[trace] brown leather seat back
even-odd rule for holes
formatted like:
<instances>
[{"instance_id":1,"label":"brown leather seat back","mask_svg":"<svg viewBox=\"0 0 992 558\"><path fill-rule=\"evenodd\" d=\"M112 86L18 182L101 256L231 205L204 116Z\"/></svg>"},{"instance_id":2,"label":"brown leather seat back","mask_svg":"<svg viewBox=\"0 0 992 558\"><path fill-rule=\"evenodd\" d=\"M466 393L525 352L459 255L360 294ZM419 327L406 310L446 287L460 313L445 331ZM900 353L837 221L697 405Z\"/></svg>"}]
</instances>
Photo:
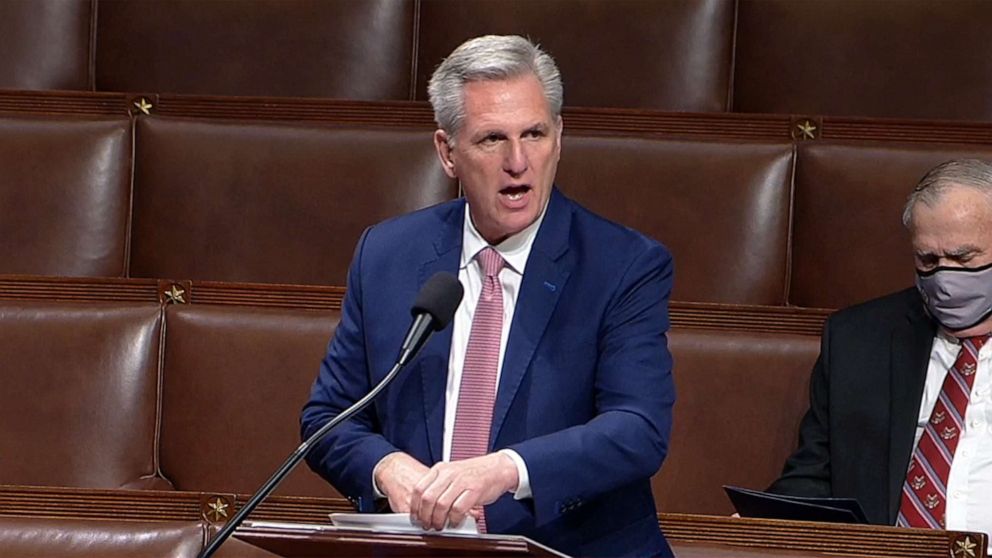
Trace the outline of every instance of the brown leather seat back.
<instances>
[{"instance_id":1,"label":"brown leather seat back","mask_svg":"<svg viewBox=\"0 0 992 558\"><path fill-rule=\"evenodd\" d=\"M363 229L381 220L456 197L456 186L440 169L429 131L413 130L350 129L185 119L141 118L137 124L134 215L131 272L134 277L162 277L233 281L344 285L353 249Z\"/></svg>"},{"instance_id":2,"label":"brown leather seat back","mask_svg":"<svg viewBox=\"0 0 992 558\"><path fill-rule=\"evenodd\" d=\"M175 558L194 558L202 548L207 534L204 523L189 521L120 521L16 517L0 517L0 558L133 558L146 557Z\"/></svg>"},{"instance_id":3,"label":"brown leather seat back","mask_svg":"<svg viewBox=\"0 0 992 558\"><path fill-rule=\"evenodd\" d=\"M721 487L726 484L763 489L778 476L786 458L796 447L799 421L808 406L808 379L819 350L819 341L815 336L681 329L674 329L670 336L670 345L675 361L674 373L677 395L669 453L660 471L653 479L654 494L660 512L679 512L727 515L734 511Z\"/></svg>"},{"instance_id":4,"label":"brown leather seat back","mask_svg":"<svg viewBox=\"0 0 992 558\"><path fill-rule=\"evenodd\" d=\"M161 313L158 304L64 303L56 302L0 301L0 351L4 381L0 396L0 449L0 483L105 488L145 486L155 473L155 450Z\"/></svg>"},{"instance_id":5,"label":"brown leather seat back","mask_svg":"<svg viewBox=\"0 0 992 558\"><path fill-rule=\"evenodd\" d=\"M0 35L3 39L3 47L0 51L0 89L91 89L90 63L91 17L96 4L91 0L6 0L0 3Z\"/></svg>"},{"instance_id":6,"label":"brown leather seat back","mask_svg":"<svg viewBox=\"0 0 992 558\"><path fill-rule=\"evenodd\" d=\"M0 236L0 273L79 276L123 276L125 269L130 197L131 128L128 118L49 118L20 116L0 118Z\"/></svg>"},{"instance_id":7,"label":"brown leather seat back","mask_svg":"<svg viewBox=\"0 0 992 558\"><path fill-rule=\"evenodd\" d=\"M734 89L734 110L748 112L848 115L887 117L992 120L992 39L981 22L992 22L992 4L979 0L959 0L935 4L930 0L901 0L897 3L817 0L740 0L738 4Z\"/></svg>"},{"instance_id":8,"label":"brown leather seat back","mask_svg":"<svg viewBox=\"0 0 992 558\"><path fill-rule=\"evenodd\" d=\"M162 474L180 490L254 493L300 443L299 415L338 319L338 313L192 305L169 307L166 312L168 336L165 353L161 450ZM276 493L330 497L338 494L302 463Z\"/></svg>"},{"instance_id":9,"label":"brown leather seat back","mask_svg":"<svg viewBox=\"0 0 992 558\"><path fill-rule=\"evenodd\" d=\"M420 4L416 99L426 99L426 83L438 64L459 44L471 37L486 34L516 34L526 36L538 43L555 57L566 83L565 102L571 106L598 106L631 107L686 111L727 111L731 67L735 4L733 0L701 0L689 2L659 2L655 0L573 0L568 2L519 0L424 0Z\"/></svg>"},{"instance_id":10,"label":"brown leather seat back","mask_svg":"<svg viewBox=\"0 0 992 558\"><path fill-rule=\"evenodd\" d=\"M914 186L931 167L953 158L992 158L992 149L949 145L825 143L808 143L800 146L795 183L794 242L790 303L800 306L834 308L846 306L911 286L914 279L910 235L901 222L903 207Z\"/></svg>"},{"instance_id":11,"label":"brown leather seat back","mask_svg":"<svg viewBox=\"0 0 992 558\"><path fill-rule=\"evenodd\" d=\"M725 302L747 304L783 304L786 290L793 149L790 143L751 143L686 141L566 135L557 180L563 190L593 211L652 236L668 246L674 255L676 270L673 300Z\"/></svg>"},{"instance_id":12,"label":"brown leather seat back","mask_svg":"<svg viewBox=\"0 0 992 558\"><path fill-rule=\"evenodd\" d=\"M413 0L266 0L206 2L195 0L144 2L100 0L96 38L96 84L98 90L217 94L222 95L304 96L367 99L410 99L411 65L415 17Z\"/></svg>"}]
</instances>

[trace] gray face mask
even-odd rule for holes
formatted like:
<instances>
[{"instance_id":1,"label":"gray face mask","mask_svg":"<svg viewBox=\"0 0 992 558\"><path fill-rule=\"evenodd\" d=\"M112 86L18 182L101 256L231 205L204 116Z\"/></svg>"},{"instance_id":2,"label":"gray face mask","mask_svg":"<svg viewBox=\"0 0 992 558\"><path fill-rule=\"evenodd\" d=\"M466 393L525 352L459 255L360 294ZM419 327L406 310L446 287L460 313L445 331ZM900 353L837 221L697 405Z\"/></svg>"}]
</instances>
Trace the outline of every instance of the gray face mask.
<instances>
[{"instance_id":1,"label":"gray face mask","mask_svg":"<svg viewBox=\"0 0 992 558\"><path fill-rule=\"evenodd\" d=\"M921 294L930 315L949 331L961 331L979 324L992 315L992 263L978 268L959 268L939 267L927 272L917 271L916 286Z\"/></svg>"}]
</instances>

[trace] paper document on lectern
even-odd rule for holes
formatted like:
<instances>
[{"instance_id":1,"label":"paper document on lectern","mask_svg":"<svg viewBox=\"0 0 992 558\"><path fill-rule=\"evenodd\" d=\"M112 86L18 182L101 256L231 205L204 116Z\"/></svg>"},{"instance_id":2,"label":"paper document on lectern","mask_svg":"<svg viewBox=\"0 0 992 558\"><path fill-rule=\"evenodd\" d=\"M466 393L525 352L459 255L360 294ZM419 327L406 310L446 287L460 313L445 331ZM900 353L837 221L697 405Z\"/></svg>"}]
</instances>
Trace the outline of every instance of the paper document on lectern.
<instances>
[{"instance_id":1,"label":"paper document on lectern","mask_svg":"<svg viewBox=\"0 0 992 558\"><path fill-rule=\"evenodd\" d=\"M333 525L340 528L359 529L394 533L439 534L478 535L479 533L475 519L468 515L458 527L447 527L441 531L427 531L411 522L409 514L401 513L369 514L365 513L331 513L330 518Z\"/></svg>"}]
</instances>

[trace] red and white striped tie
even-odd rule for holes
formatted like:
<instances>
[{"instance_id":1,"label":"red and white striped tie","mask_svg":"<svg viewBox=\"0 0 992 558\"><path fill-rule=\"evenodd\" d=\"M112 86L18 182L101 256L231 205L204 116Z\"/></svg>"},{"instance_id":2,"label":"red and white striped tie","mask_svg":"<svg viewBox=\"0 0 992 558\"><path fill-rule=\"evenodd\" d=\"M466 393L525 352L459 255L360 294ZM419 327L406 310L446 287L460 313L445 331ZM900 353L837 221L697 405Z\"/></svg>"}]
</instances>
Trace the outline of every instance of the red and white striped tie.
<instances>
[{"instance_id":1,"label":"red and white striped tie","mask_svg":"<svg viewBox=\"0 0 992 558\"><path fill-rule=\"evenodd\" d=\"M477 256L484 274L481 293L474 314L463 367L452 439L451 461L460 460L485 455L488 451L491 424L497 386L496 382L503 321L503 303L502 288L498 276L505 262L493 247L485 247ZM486 533L485 518L483 514L478 522L480 532Z\"/></svg>"},{"instance_id":2,"label":"red and white striped tie","mask_svg":"<svg viewBox=\"0 0 992 558\"><path fill-rule=\"evenodd\" d=\"M911 460L902 492L902 496L897 525L906 527L945 529L947 483L952 462L960 436L966 426L964 420L977 367L979 350L989 340L989 335L962 339L960 352L955 362L946 375L937 401Z\"/></svg>"}]
</instances>

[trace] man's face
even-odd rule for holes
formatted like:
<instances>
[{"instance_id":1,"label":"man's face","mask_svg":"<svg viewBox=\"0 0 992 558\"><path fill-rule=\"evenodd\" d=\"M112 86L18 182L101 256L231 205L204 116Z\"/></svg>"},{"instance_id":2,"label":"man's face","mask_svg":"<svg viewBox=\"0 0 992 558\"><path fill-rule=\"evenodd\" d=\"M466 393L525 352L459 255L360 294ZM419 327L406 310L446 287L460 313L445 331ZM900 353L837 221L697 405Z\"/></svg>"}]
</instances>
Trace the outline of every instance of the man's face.
<instances>
[{"instance_id":1,"label":"man's face","mask_svg":"<svg viewBox=\"0 0 992 558\"><path fill-rule=\"evenodd\" d=\"M468 82L464 88L465 118L452 147L445 132L440 130L435 133L435 145L446 173L461 182L469 205L473 224L487 242L494 245L523 230L537 219L549 198L560 155L561 121L552 116L540 83L534 75L528 74L507 80Z\"/></svg>"},{"instance_id":2,"label":"man's face","mask_svg":"<svg viewBox=\"0 0 992 558\"><path fill-rule=\"evenodd\" d=\"M912 209L912 242L916 267L921 271L929 271L937 267L977 268L992 262L992 208L987 194L968 187L954 186L942 193L934 205L930 206L917 202ZM992 319L972 328L954 333L959 337L967 337L986 333L992 329Z\"/></svg>"}]
</instances>

